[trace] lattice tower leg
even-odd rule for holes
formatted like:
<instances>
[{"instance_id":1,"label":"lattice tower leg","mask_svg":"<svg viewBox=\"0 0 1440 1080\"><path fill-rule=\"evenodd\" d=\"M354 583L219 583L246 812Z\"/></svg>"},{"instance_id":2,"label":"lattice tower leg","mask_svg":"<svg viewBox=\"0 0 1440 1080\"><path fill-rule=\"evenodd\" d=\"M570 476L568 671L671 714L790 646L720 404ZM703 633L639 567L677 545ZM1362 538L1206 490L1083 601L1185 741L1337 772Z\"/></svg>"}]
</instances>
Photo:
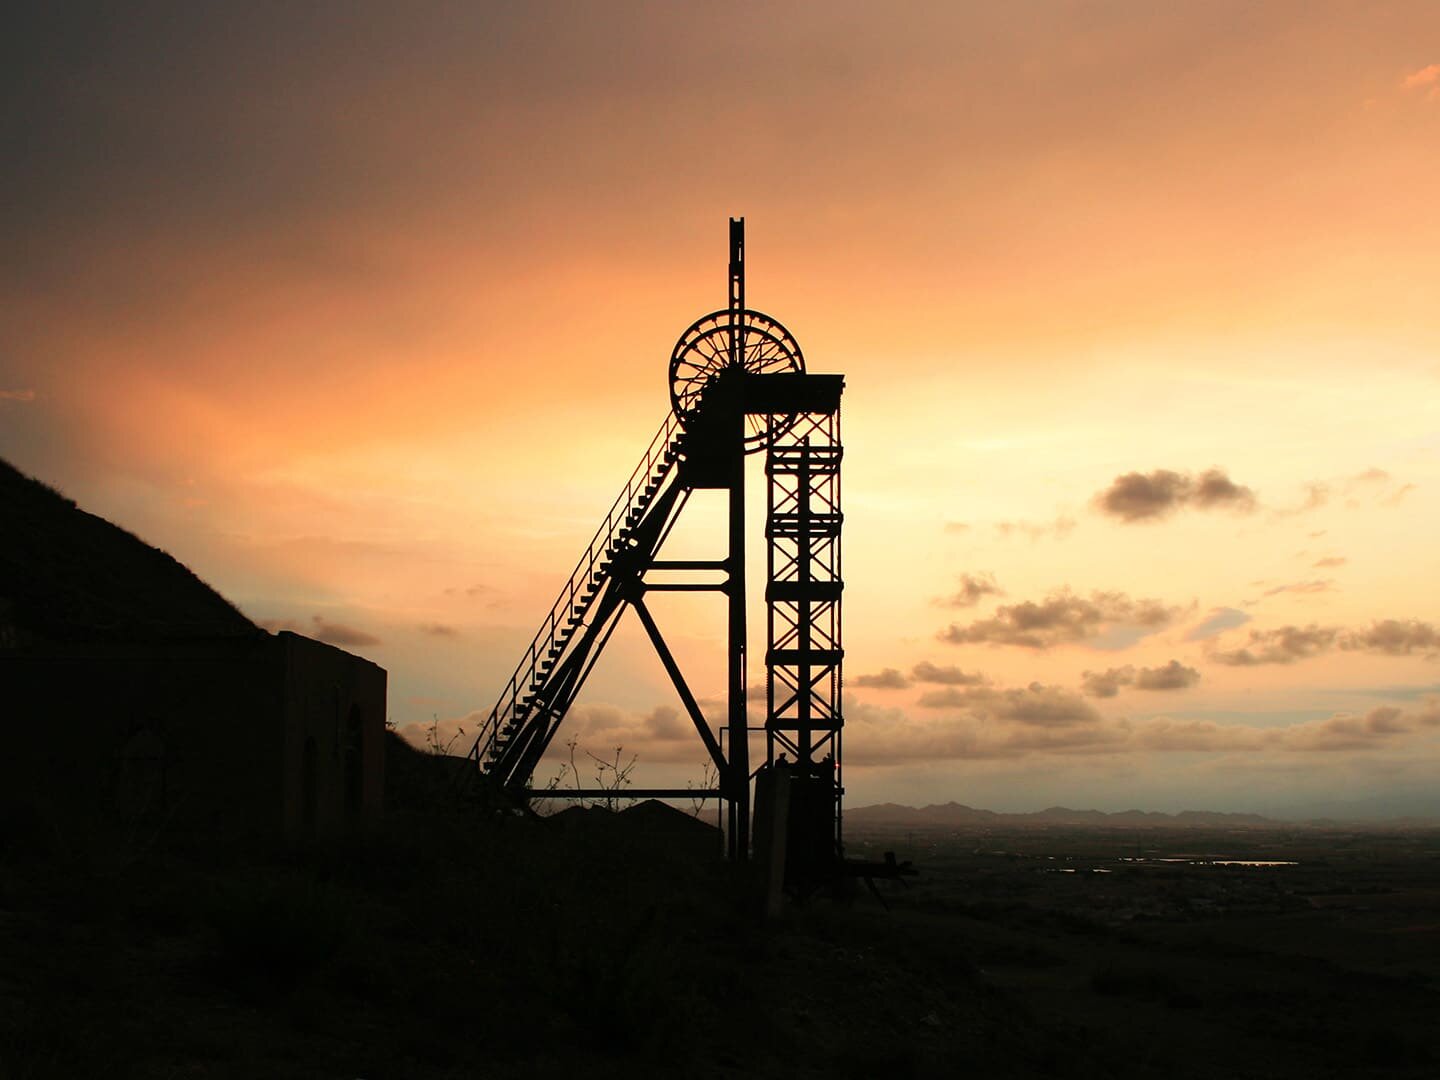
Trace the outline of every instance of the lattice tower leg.
<instances>
[{"instance_id":1,"label":"lattice tower leg","mask_svg":"<svg viewBox=\"0 0 1440 1080\"><path fill-rule=\"evenodd\" d=\"M791 768L823 795L814 802L825 809L837 848L841 837L842 769L842 687L841 458L839 411L799 415L787 429L776 416L765 466L768 480L767 545L767 764Z\"/></svg>"}]
</instances>

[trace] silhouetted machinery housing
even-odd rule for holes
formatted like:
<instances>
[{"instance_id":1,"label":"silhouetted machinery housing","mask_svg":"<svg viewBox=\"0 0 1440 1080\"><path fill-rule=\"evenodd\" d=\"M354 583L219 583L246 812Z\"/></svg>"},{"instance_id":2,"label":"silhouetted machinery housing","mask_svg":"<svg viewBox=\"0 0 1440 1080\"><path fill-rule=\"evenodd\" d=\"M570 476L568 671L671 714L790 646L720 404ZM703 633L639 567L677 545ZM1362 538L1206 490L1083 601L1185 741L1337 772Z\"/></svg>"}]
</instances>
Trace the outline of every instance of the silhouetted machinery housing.
<instances>
[{"instance_id":1,"label":"silhouetted machinery housing","mask_svg":"<svg viewBox=\"0 0 1440 1080\"><path fill-rule=\"evenodd\" d=\"M702 792L726 802L729 857L744 861L750 852L751 781L757 781L756 854L773 855L780 836L789 879L819 880L838 866L842 816L841 732L842 640L840 375L808 374L799 344L779 321L745 306L744 219L731 219L728 306L698 319L680 335L669 363L672 408L560 593L475 740L470 756L491 788L519 805L550 794L576 796L575 789L553 793L532 789L530 779L627 606L636 612L717 770L719 788ZM717 592L728 604L727 722L717 732L702 713L646 602L648 593L668 590ZM745 509L746 458L763 453L767 492L765 761L752 773L747 708ZM666 560L661 549L691 494L705 488L729 493L724 555L709 560ZM696 790L627 790L627 795L691 799Z\"/></svg>"}]
</instances>

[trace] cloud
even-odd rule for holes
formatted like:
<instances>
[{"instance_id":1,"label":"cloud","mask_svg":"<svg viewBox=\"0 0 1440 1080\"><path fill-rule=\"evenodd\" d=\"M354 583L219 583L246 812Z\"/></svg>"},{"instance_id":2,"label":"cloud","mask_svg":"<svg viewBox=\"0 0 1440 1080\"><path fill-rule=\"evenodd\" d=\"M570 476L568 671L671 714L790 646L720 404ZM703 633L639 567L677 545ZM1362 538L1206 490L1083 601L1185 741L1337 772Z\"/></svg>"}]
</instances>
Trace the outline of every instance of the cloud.
<instances>
[{"instance_id":1,"label":"cloud","mask_svg":"<svg viewBox=\"0 0 1440 1080\"><path fill-rule=\"evenodd\" d=\"M1401 483L1385 470L1373 466L1346 478L1341 485L1347 497L1347 506L1354 508L1360 506L1360 495L1373 499L1376 505L1391 507L1399 505L1409 493L1415 490L1417 485L1413 483Z\"/></svg>"},{"instance_id":2,"label":"cloud","mask_svg":"<svg viewBox=\"0 0 1440 1080\"><path fill-rule=\"evenodd\" d=\"M545 756L552 761L569 760L568 741L575 739L577 765L583 777L588 774L587 752L609 760L619 748L626 760L634 756L642 763L701 763L709 758L690 718L678 708L670 705L658 705L644 713L636 713L605 702L573 705Z\"/></svg>"},{"instance_id":3,"label":"cloud","mask_svg":"<svg viewBox=\"0 0 1440 1080\"><path fill-rule=\"evenodd\" d=\"M1410 711L1382 705L1362 714L1341 714L1276 728L1210 720L1161 717L1146 721L1107 720L1085 702L1054 688L1035 684L1023 689L1000 691L953 691L957 711L914 718L899 710L858 705L851 711L849 733L854 759L873 766L953 759L1013 759L1036 754L1212 753L1228 755L1374 751L1404 739L1440 730L1440 699L1432 698Z\"/></svg>"},{"instance_id":4,"label":"cloud","mask_svg":"<svg viewBox=\"0 0 1440 1080\"><path fill-rule=\"evenodd\" d=\"M1064 539L1076 526L1075 519L1061 514L1052 522L1005 521L997 522L993 527L1000 537L1007 539L1014 535L1026 536L1032 543L1044 538Z\"/></svg>"},{"instance_id":5,"label":"cloud","mask_svg":"<svg viewBox=\"0 0 1440 1080\"><path fill-rule=\"evenodd\" d=\"M1417 485L1413 483L1407 483L1400 486L1380 500L1382 506L1397 506L1408 494L1416 489Z\"/></svg>"},{"instance_id":6,"label":"cloud","mask_svg":"<svg viewBox=\"0 0 1440 1080\"><path fill-rule=\"evenodd\" d=\"M1121 687L1128 686L1147 691L1164 691L1184 689L1194 685L1201 679L1199 671L1172 659L1166 665L1154 668L1126 666L1099 672L1085 671L1082 676L1082 689L1085 694L1099 698L1111 698L1117 696Z\"/></svg>"},{"instance_id":7,"label":"cloud","mask_svg":"<svg viewBox=\"0 0 1440 1080\"><path fill-rule=\"evenodd\" d=\"M902 689L910 686L910 680L899 670L892 668L886 668L877 673L861 675L847 681L853 686L875 689Z\"/></svg>"},{"instance_id":8,"label":"cloud","mask_svg":"<svg viewBox=\"0 0 1440 1080\"><path fill-rule=\"evenodd\" d=\"M1404 76L1401 82L1402 89L1411 90L1429 86L1434 87L1440 84L1440 64L1430 64Z\"/></svg>"},{"instance_id":9,"label":"cloud","mask_svg":"<svg viewBox=\"0 0 1440 1080\"><path fill-rule=\"evenodd\" d=\"M983 687L962 688L951 686L924 696L921 703L932 707L959 707L965 709L978 719L1006 724L1017 724L1029 727L1051 728L1096 723L1100 721L1100 714L1080 697L1062 688L1034 682L1023 688L998 689ZM924 698L934 698L929 703Z\"/></svg>"},{"instance_id":10,"label":"cloud","mask_svg":"<svg viewBox=\"0 0 1440 1080\"><path fill-rule=\"evenodd\" d=\"M1277 518L1286 518L1305 514L1323 507L1329 503L1332 495L1332 490L1329 484L1323 482L1305 483L1306 496L1303 502L1293 507L1275 509L1272 515Z\"/></svg>"},{"instance_id":11,"label":"cloud","mask_svg":"<svg viewBox=\"0 0 1440 1080\"><path fill-rule=\"evenodd\" d=\"M489 714L478 711L474 711L461 716L442 719L437 717L429 721L408 723L397 727L397 734L418 749L433 752L448 752L454 755L465 755L472 748L476 734Z\"/></svg>"},{"instance_id":12,"label":"cloud","mask_svg":"<svg viewBox=\"0 0 1440 1080\"><path fill-rule=\"evenodd\" d=\"M1254 666L1270 664L1288 664L1322 654L1334 646L1339 634L1339 629L1321 627L1313 624L1304 628L1290 625L1271 630L1250 630L1248 644L1244 647L1228 650L1217 650L1211 653L1211 660L1229 666Z\"/></svg>"},{"instance_id":13,"label":"cloud","mask_svg":"<svg viewBox=\"0 0 1440 1080\"><path fill-rule=\"evenodd\" d=\"M1212 638L1229 629L1233 629L1251 621L1252 616L1235 608L1225 607L1212 608L1204 618L1187 632L1184 639L1188 641L1200 641Z\"/></svg>"},{"instance_id":14,"label":"cloud","mask_svg":"<svg viewBox=\"0 0 1440 1080\"><path fill-rule=\"evenodd\" d=\"M858 702L847 715L847 748L853 759L867 765L888 765L923 761L1016 758L1035 753L1066 754L1093 753L1119 747L1126 737L1122 731L1104 723L1098 712L1082 699L1059 688L1034 683L1027 687L1005 690L947 687L936 693L944 698L928 708L954 711L915 718L898 709L881 709Z\"/></svg>"},{"instance_id":15,"label":"cloud","mask_svg":"<svg viewBox=\"0 0 1440 1080\"><path fill-rule=\"evenodd\" d=\"M444 595L452 597L463 597L469 599L478 599L484 597L491 597L496 593L496 589L490 586L482 584L476 584L465 587L449 587L443 590Z\"/></svg>"},{"instance_id":16,"label":"cloud","mask_svg":"<svg viewBox=\"0 0 1440 1080\"><path fill-rule=\"evenodd\" d=\"M1176 752L1219 752L1256 751L1264 748L1267 740L1267 730L1238 724L1223 724L1208 720L1179 720L1168 718L1158 718L1133 727L1131 743L1135 749L1147 751Z\"/></svg>"},{"instance_id":17,"label":"cloud","mask_svg":"<svg viewBox=\"0 0 1440 1080\"><path fill-rule=\"evenodd\" d=\"M945 687L939 690L929 691L921 695L917 702L920 707L936 709L959 708L965 708L969 706L972 700L968 690L955 687Z\"/></svg>"},{"instance_id":18,"label":"cloud","mask_svg":"<svg viewBox=\"0 0 1440 1080\"><path fill-rule=\"evenodd\" d=\"M383 643L380 639L362 630L340 623L331 621L317 615L313 619L313 636L318 640L339 646L361 647L368 646L377 646Z\"/></svg>"},{"instance_id":19,"label":"cloud","mask_svg":"<svg viewBox=\"0 0 1440 1080\"><path fill-rule=\"evenodd\" d=\"M1347 478L1344 482L1345 492L1350 493L1368 487L1388 484L1392 478L1386 470L1375 467L1371 467Z\"/></svg>"},{"instance_id":20,"label":"cloud","mask_svg":"<svg viewBox=\"0 0 1440 1080\"><path fill-rule=\"evenodd\" d=\"M1381 705L1359 715L1345 713L1277 728L1163 717L1141 722L1105 719L1086 701L1057 687L1033 683L1026 687L1002 690L945 688L953 711L913 718L901 710L856 702L848 708L847 738L853 761L868 766L944 760L1014 759L1036 754L1114 754L1131 752L1288 753L1367 751L1440 729L1440 698L1432 697L1410 710ZM572 737L582 778L588 777L587 750L604 759L620 747L624 757L646 762L700 765L706 755L686 716L673 706L659 706L639 715L606 703L573 706L545 757L551 762L568 761ZM399 735L423 750L434 742L458 755L468 752L486 714L476 711L462 716L401 725Z\"/></svg>"},{"instance_id":21,"label":"cloud","mask_svg":"<svg viewBox=\"0 0 1440 1080\"><path fill-rule=\"evenodd\" d=\"M1149 473L1131 472L1117 477L1108 488L1092 497L1092 505L1102 513L1128 523L1157 521L1188 505L1200 509L1226 509L1241 513L1251 513L1256 507L1256 496L1250 488L1237 484L1220 468L1210 468L1198 476L1162 469Z\"/></svg>"},{"instance_id":22,"label":"cloud","mask_svg":"<svg viewBox=\"0 0 1440 1080\"><path fill-rule=\"evenodd\" d=\"M1181 664L1178 660L1171 659L1166 665L1156 668L1140 668L1136 674L1134 683L1135 689L1149 691L1165 691L1189 688L1197 683L1201 677L1198 670Z\"/></svg>"},{"instance_id":23,"label":"cloud","mask_svg":"<svg viewBox=\"0 0 1440 1080\"><path fill-rule=\"evenodd\" d=\"M991 573L972 575L967 573L959 575L960 590L939 602L946 606L960 608L970 607L975 605L988 595L1004 595Z\"/></svg>"},{"instance_id":24,"label":"cloud","mask_svg":"<svg viewBox=\"0 0 1440 1080\"><path fill-rule=\"evenodd\" d=\"M1100 698L1111 698L1117 696L1121 687L1132 683L1134 678L1134 668L1130 666L1114 668L1101 672L1085 671L1082 676L1082 692L1090 696Z\"/></svg>"},{"instance_id":25,"label":"cloud","mask_svg":"<svg viewBox=\"0 0 1440 1080\"><path fill-rule=\"evenodd\" d=\"M950 534L962 534L971 531L971 525L961 522L946 522L944 526L944 532Z\"/></svg>"},{"instance_id":26,"label":"cloud","mask_svg":"<svg viewBox=\"0 0 1440 1080\"><path fill-rule=\"evenodd\" d=\"M1348 651L1367 651L1393 656L1411 655L1415 653L1432 654L1440 649L1440 631L1432 624L1416 620L1405 621L1389 619L1374 622L1368 629L1344 634L1339 643L1341 648Z\"/></svg>"},{"instance_id":27,"label":"cloud","mask_svg":"<svg viewBox=\"0 0 1440 1080\"><path fill-rule=\"evenodd\" d=\"M1195 485L1191 499L1192 504L1201 509L1223 508L1243 513L1253 512L1257 503L1254 493L1250 488L1235 483L1221 470L1213 468L1202 473Z\"/></svg>"},{"instance_id":28,"label":"cloud","mask_svg":"<svg viewBox=\"0 0 1440 1080\"><path fill-rule=\"evenodd\" d=\"M419 628L422 633L431 636L450 638L455 638L460 636L460 632L455 627L438 623L422 624Z\"/></svg>"},{"instance_id":29,"label":"cloud","mask_svg":"<svg viewBox=\"0 0 1440 1080\"><path fill-rule=\"evenodd\" d=\"M20 403L29 403L36 400L36 392L32 389L0 389L0 401L10 401Z\"/></svg>"},{"instance_id":30,"label":"cloud","mask_svg":"<svg viewBox=\"0 0 1440 1080\"><path fill-rule=\"evenodd\" d=\"M1095 496L1093 502L1104 513L1129 521L1157 519L1171 513L1188 498L1191 485L1189 480L1180 474L1169 470L1157 470L1149 475L1133 472L1117 477L1109 488Z\"/></svg>"},{"instance_id":31,"label":"cloud","mask_svg":"<svg viewBox=\"0 0 1440 1080\"><path fill-rule=\"evenodd\" d=\"M1101 725L1060 728L993 728L966 715L952 715L916 720L905 716L898 724L847 727L847 751L853 760L863 760L866 766L908 765L917 762L999 760L1014 760L1036 754L1057 755L1094 754L1123 748L1124 734Z\"/></svg>"},{"instance_id":32,"label":"cloud","mask_svg":"<svg viewBox=\"0 0 1440 1080\"><path fill-rule=\"evenodd\" d=\"M1378 706L1361 715L1341 714L1278 728L1260 728L1239 724L1229 725L1208 721L1160 719L1133 726L1133 744L1136 749L1184 752L1230 752L1245 751L1320 752L1365 751L1377 749L1397 738L1440 727L1440 700L1432 699L1416 710L1407 712L1393 706Z\"/></svg>"},{"instance_id":33,"label":"cloud","mask_svg":"<svg viewBox=\"0 0 1440 1080\"><path fill-rule=\"evenodd\" d=\"M1092 641L1107 632L1124 629L1140 632L1140 636L1158 631L1175 620L1185 610L1150 599L1135 600L1120 592L1093 591L1087 599L1064 589L1052 593L1039 603L1029 601L999 607L993 617L976 621L965 627L953 624L937 636L950 644L980 643L1042 649L1061 644Z\"/></svg>"},{"instance_id":34,"label":"cloud","mask_svg":"<svg viewBox=\"0 0 1440 1080\"><path fill-rule=\"evenodd\" d=\"M1348 696L1368 696L1407 701L1415 701L1432 697L1440 693L1440 683L1417 684L1384 685L1369 687L1346 687L1342 689L1326 689L1323 693Z\"/></svg>"},{"instance_id":35,"label":"cloud","mask_svg":"<svg viewBox=\"0 0 1440 1080\"><path fill-rule=\"evenodd\" d=\"M1359 716L1341 714L1325 720L1296 725L1280 731L1277 740L1282 748L1295 751L1324 752L1376 749L1382 742L1429 727L1440 725L1440 703L1432 700L1416 712L1406 712L1394 706L1378 706Z\"/></svg>"},{"instance_id":36,"label":"cloud","mask_svg":"<svg viewBox=\"0 0 1440 1080\"><path fill-rule=\"evenodd\" d=\"M1262 594L1261 599L1283 594L1315 594L1335 591L1335 582L1331 579L1318 580L1290 583L1272 587ZM1255 604L1259 600L1250 602Z\"/></svg>"},{"instance_id":37,"label":"cloud","mask_svg":"<svg viewBox=\"0 0 1440 1080\"><path fill-rule=\"evenodd\" d=\"M1322 557L1311 565L1315 568L1337 568L1344 565L1348 562L1347 558L1339 556Z\"/></svg>"},{"instance_id":38,"label":"cloud","mask_svg":"<svg viewBox=\"0 0 1440 1080\"><path fill-rule=\"evenodd\" d=\"M338 646L363 647L383 644L380 639L366 632L344 624L331 621L319 615L313 615L309 624L289 619L257 620L257 625L272 633L286 630Z\"/></svg>"},{"instance_id":39,"label":"cloud","mask_svg":"<svg viewBox=\"0 0 1440 1080\"><path fill-rule=\"evenodd\" d=\"M1322 627L1314 624L1304 627L1290 625L1270 630L1251 630L1245 647L1213 651L1209 657L1216 662L1232 666L1255 666L1269 664L1287 664L1320 655L1336 647L1346 651L1360 651L1392 656L1425 655L1429 658L1440 652L1440 630L1433 624L1417 620L1376 620L1365 630L1346 631L1336 627Z\"/></svg>"},{"instance_id":40,"label":"cloud","mask_svg":"<svg viewBox=\"0 0 1440 1080\"><path fill-rule=\"evenodd\" d=\"M1304 485L1307 494L1303 502L1293 507L1274 510L1272 516L1277 519L1293 517L1327 506L1337 491L1346 496L1345 505L1352 509L1359 508L1362 496L1374 501L1375 505L1396 506L1417 486L1412 483L1399 484L1385 469L1371 467L1357 473L1328 482L1318 481ZM1324 530L1308 534L1313 538L1325 535Z\"/></svg>"},{"instance_id":41,"label":"cloud","mask_svg":"<svg viewBox=\"0 0 1440 1080\"><path fill-rule=\"evenodd\" d=\"M985 686L989 681L980 673L968 673L953 665L937 665L927 661L922 661L914 666L911 673L914 680L918 682L954 686Z\"/></svg>"}]
</instances>

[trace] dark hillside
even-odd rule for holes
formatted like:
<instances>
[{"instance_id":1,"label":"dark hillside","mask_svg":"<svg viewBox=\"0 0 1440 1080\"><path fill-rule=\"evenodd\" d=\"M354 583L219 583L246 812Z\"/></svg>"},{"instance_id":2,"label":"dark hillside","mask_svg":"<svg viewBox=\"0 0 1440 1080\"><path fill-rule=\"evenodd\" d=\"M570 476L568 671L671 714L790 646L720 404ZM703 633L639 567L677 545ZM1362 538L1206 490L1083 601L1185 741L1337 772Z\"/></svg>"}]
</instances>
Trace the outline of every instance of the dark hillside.
<instances>
[{"instance_id":1,"label":"dark hillside","mask_svg":"<svg viewBox=\"0 0 1440 1080\"><path fill-rule=\"evenodd\" d=\"M262 631L176 559L101 518L86 512L55 491L0 460L0 647L30 644L191 639L259 635Z\"/></svg>"}]
</instances>

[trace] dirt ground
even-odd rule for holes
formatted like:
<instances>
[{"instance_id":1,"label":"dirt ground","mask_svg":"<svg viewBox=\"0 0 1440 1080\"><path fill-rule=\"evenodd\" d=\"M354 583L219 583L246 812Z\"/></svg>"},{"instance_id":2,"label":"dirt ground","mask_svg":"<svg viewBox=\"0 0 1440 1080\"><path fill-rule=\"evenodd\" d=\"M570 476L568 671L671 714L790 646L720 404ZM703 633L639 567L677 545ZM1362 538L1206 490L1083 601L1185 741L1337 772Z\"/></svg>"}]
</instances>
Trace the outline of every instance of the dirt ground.
<instances>
[{"instance_id":1,"label":"dirt ground","mask_svg":"<svg viewBox=\"0 0 1440 1080\"><path fill-rule=\"evenodd\" d=\"M1433 1020L1440 1012L1440 836L1298 836L1294 837L896 834L852 837L853 855L895 850L923 870L908 888L882 886L888 910L862 889L792 905L778 922L762 925L754 885L720 862L642 842L515 819L500 823L403 810L362 845L278 856L228 854L131 837L35 838L0 846L0 1077L408 1077L625 1075L915 1077L1433 1077L1440 1065ZM1214 866L1205 856L1297 863L1267 867Z\"/></svg>"}]
</instances>

